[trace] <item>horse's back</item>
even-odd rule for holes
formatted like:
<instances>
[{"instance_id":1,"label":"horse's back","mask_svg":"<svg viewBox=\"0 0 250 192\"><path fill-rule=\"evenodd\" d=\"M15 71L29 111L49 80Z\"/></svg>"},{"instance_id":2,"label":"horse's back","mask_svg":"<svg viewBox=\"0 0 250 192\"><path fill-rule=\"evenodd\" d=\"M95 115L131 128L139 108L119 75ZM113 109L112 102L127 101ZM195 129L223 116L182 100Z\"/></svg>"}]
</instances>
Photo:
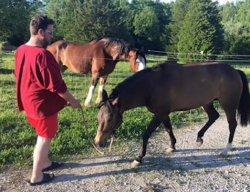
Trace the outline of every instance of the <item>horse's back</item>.
<instances>
[{"instance_id":1,"label":"horse's back","mask_svg":"<svg viewBox=\"0 0 250 192\"><path fill-rule=\"evenodd\" d=\"M234 97L239 98L241 94L242 90L242 82L240 76L236 70L228 64L222 63L195 63L182 65L180 64L168 64L164 63L151 68L151 77L152 81L151 86L152 92L151 97L155 106L158 102L158 105L163 105L162 101L163 101L170 111L185 110L195 108L206 105L216 99L227 100L231 99Z\"/></svg>"}]
</instances>

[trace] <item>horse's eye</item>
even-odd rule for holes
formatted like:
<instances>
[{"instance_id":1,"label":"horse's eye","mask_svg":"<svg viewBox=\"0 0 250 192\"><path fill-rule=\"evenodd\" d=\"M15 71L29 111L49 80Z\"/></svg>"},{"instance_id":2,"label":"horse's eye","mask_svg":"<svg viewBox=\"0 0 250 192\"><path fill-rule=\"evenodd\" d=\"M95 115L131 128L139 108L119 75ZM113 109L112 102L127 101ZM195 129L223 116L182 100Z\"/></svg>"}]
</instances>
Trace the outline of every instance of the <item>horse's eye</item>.
<instances>
[{"instance_id":1,"label":"horse's eye","mask_svg":"<svg viewBox=\"0 0 250 192\"><path fill-rule=\"evenodd\" d=\"M109 117L108 122L111 122L112 121L112 117Z\"/></svg>"}]
</instances>

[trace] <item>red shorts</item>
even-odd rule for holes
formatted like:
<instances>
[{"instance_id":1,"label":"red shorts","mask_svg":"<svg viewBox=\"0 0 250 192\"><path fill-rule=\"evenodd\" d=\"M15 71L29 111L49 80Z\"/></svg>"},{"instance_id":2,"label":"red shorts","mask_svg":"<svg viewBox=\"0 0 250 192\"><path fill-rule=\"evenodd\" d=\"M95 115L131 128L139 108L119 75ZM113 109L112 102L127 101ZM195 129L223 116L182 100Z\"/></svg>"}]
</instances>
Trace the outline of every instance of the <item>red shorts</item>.
<instances>
[{"instance_id":1,"label":"red shorts","mask_svg":"<svg viewBox=\"0 0 250 192\"><path fill-rule=\"evenodd\" d=\"M55 114L48 117L44 119L34 119L28 116L27 115L27 120L29 123L31 125L35 128L36 132L37 135L46 138L54 138L57 131L58 123L58 113L55 113Z\"/></svg>"}]
</instances>

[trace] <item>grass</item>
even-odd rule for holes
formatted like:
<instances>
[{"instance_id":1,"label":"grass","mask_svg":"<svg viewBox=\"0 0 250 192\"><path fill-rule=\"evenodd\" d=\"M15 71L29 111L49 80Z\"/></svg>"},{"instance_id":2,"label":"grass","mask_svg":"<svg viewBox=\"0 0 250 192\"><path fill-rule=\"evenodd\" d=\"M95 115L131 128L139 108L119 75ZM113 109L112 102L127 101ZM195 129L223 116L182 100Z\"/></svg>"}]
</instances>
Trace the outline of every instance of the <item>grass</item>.
<instances>
[{"instance_id":1,"label":"grass","mask_svg":"<svg viewBox=\"0 0 250 192\"><path fill-rule=\"evenodd\" d=\"M13 54L0 53L0 153L0 170L10 165L20 167L31 165L32 161L32 154L34 146L36 142L36 137L34 129L27 123L24 114L18 112L15 95L14 60ZM64 160L97 154L88 142L85 129L82 122L81 112L68 107L59 112L59 127L56 137L52 140L50 156L54 159ZM142 134L152 118L152 114L143 107L124 112L124 122L116 132L115 148L120 146L124 141L141 139ZM89 75L81 75L75 74L68 70L62 75L68 87L74 96L80 100L82 105L89 89L91 78ZM177 112L171 114L171 120L174 128L201 121L204 114L200 108L185 112ZM132 74L128 62L119 62L114 72L109 76L105 88L109 94L117 84ZM98 111L97 107L92 108L85 108L84 112L92 139L94 138L98 124L96 116ZM152 66L166 59L162 58L154 58L152 57L148 59L148 66ZM249 78L250 76L250 68L245 70ZM95 92L94 99L96 98L98 92Z\"/></svg>"}]
</instances>

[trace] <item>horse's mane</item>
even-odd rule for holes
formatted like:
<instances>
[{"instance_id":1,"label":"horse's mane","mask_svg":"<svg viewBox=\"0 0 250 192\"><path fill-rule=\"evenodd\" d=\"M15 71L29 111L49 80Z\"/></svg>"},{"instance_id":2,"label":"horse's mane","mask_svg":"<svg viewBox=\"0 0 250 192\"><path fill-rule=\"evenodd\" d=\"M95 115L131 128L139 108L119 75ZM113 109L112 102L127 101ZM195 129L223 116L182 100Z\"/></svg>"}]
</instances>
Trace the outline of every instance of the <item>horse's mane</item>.
<instances>
[{"instance_id":1,"label":"horse's mane","mask_svg":"<svg viewBox=\"0 0 250 192\"><path fill-rule=\"evenodd\" d=\"M113 100L117 98L121 93L121 92L125 90L125 87L129 86L127 85L132 85L140 78L144 76L150 72L151 70L151 68L147 68L143 70L138 72L124 80L124 81L118 84L112 91L109 97L110 100Z\"/></svg>"},{"instance_id":2,"label":"horse's mane","mask_svg":"<svg viewBox=\"0 0 250 192\"><path fill-rule=\"evenodd\" d=\"M114 46L118 47L117 48L120 56L121 55L125 54L127 56L129 52L131 49L131 48L130 44L123 40L118 38L114 38L104 37L103 38L99 38L94 42L98 42L102 40L106 40L105 41L104 47L106 48L110 46L112 47Z\"/></svg>"}]
</instances>

